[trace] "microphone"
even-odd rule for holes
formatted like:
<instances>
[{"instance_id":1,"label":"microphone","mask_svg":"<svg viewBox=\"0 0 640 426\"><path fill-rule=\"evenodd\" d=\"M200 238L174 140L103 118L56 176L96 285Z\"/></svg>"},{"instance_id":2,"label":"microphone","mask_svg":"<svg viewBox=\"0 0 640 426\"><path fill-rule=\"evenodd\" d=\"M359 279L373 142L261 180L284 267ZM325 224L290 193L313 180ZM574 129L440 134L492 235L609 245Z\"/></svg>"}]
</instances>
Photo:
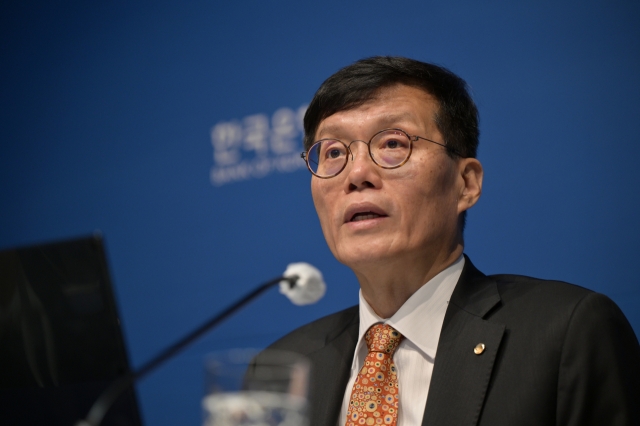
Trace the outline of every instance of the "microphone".
<instances>
[{"instance_id":1,"label":"microphone","mask_svg":"<svg viewBox=\"0 0 640 426\"><path fill-rule=\"evenodd\" d=\"M321 273L318 269L307 263L300 262L289 264L283 275L286 277L292 277L296 276L299 278L293 286L290 281L284 280L280 282L280 292L290 299L293 304L300 306L315 303L323 297L326 291L326 286Z\"/></svg>"},{"instance_id":2,"label":"microphone","mask_svg":"<svg viewBox=\"0 0 640 426\"><path fill-rule=\"evenodd\" d=\"M309 264L300 262L289 264L283 275L264 283L182 338L162 351L135 371L116 379L95 401L85 419L77 422L75 426L99 426L109 408L126 389L170 359L193 342L261 294L276 284L280 284L280 292L289 298L295 305L303 305L315 303L325 295L326 287L322 275L319 270Z\"/></svg>"}]
</instances>

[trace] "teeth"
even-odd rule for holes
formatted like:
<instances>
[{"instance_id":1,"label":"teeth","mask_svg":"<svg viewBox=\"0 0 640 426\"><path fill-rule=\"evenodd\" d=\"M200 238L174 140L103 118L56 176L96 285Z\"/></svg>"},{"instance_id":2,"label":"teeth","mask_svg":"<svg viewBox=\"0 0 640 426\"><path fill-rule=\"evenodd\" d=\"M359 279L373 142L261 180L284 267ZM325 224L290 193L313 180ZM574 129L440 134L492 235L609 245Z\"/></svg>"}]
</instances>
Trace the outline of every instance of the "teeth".
<instances>
[{"instance_id":1,"label":"teeth","mask_svg":"<svg viewBox=\"0 0 640 426\"><path fill-rule=\"evenodd\" d=\"M381 216L377 214L373 213L358 213L353 216L353 217L351 221L353 222L358 221L373 219Z\"/></svg>"}]
</instances>

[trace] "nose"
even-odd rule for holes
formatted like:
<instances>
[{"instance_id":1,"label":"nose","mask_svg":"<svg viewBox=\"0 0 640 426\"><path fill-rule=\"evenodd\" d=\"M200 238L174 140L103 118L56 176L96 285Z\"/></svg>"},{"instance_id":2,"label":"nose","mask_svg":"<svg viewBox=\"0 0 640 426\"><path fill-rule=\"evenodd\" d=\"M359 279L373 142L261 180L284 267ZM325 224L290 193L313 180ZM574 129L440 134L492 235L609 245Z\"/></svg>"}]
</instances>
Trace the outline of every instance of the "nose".
<instances>
[{"instance_id":1,"label":"nose","mask_svg":"<svg viewBox=\"0 0 640 426\"><path fill-rule=\"evenodd\" d=\"M361 190L367 188L376 188L381 186L381 178L379 174L379 168L374 164L372 159L369 154L368 143L361 140L353 140L348 146L349 151L352 159L351 163L346 171L347 176L346 180L347 192ZM356 142L362 142L364 145L357 144L353 145ZM351 147L359 146L357 150Z\"/></svg>"}]
</instances>

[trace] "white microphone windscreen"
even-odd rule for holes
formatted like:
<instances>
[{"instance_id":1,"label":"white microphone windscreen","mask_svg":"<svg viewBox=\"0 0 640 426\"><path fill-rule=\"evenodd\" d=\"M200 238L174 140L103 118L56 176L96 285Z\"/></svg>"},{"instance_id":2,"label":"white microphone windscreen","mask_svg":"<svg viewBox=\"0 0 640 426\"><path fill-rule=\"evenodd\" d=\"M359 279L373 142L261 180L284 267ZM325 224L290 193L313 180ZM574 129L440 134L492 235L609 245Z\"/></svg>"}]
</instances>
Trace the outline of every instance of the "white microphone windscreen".
<instances>
[{"instance_id":1,"label":"white microphone windscreen","mask_svg":"<svg viewBox=\"0 0 640 426\"><path fill-rule=\"evenodd\" d=\"M317 268L307 263L301 262L289 264L283 275L285 277L297 276L298 278L293 288L288 281L280 281L280 292L289 298L295 305L302 305L313 304L322 298L326 291L326 286L321 273Z\"/></svg>"}]
</instances>

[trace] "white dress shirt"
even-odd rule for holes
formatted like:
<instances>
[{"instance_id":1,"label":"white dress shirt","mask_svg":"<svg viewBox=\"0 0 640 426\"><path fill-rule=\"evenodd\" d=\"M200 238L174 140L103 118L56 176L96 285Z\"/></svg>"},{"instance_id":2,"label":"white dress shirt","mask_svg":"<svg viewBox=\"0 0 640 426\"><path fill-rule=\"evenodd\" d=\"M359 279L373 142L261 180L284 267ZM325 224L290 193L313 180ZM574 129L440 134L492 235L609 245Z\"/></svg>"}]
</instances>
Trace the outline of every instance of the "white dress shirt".
<instances>
[{"instance_id":1,"label":"white dress shirt","mask_svg":"<svg viewBox=\"0 0 640 426\"><path fill-rule=\"evenodd\" d=\"M368 349L364 337L367 330L376 323L385 323L391 326L404 336L394 355L393 359L398 370L399 402L399 415L396 426L417 426L421 425L429 389L438 342L448 303L460 276L465 262L461 255L457 261L434 277L411 296L392 317L385 319L380 318L367 303L360 292L359 299L359 311L360 315L359 336L355 351L349 380L345 392L338 425L344 426L349 405L353 385L368 353Z\"/></svg>"}]
</instances>

